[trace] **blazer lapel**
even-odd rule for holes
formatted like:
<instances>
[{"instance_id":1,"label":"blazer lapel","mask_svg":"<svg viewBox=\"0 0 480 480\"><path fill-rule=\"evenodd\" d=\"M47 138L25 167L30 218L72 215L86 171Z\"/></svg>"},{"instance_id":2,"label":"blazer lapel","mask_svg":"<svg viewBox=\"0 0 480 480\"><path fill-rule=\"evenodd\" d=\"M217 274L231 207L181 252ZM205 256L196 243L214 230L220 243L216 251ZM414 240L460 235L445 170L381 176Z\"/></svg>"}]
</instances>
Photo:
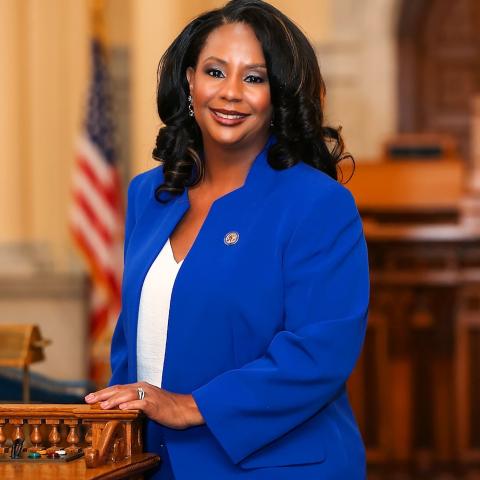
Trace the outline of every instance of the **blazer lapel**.
<instances>
[{"instance_id":1,"label":"blazer lapel","mask_svg":"<svg viewBox=\"0 0 480 480\"><path fill-rule=\"evenodd\" d=\"M137 222L131 237L128 250L129 258L125 268L124 283L130 287L126 293L128 299L126 306L129 320L127 325L129 340L129 381L134 382L137 378L136 346L137 342L137 329L139 306L144 279L153 262L165 244L170 235L189 207L187 190L181 196L166 204L160 204L153 196L149 199L148 204Z\"/></svg>"}]
</instances>

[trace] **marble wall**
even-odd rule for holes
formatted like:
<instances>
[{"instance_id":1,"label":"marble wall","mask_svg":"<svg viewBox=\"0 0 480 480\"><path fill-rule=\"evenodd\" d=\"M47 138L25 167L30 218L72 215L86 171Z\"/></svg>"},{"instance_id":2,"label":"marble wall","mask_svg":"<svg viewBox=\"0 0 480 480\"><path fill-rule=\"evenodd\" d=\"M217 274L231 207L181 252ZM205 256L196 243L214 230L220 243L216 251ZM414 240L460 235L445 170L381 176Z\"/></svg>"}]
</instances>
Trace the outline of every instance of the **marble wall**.
<instances>
[{"instance_id":1,"label":"marble wall","mask_svg":"<svg viewBox=\"0 0 480 480\"><path fill-rule=\"evenodd\" d=\"M397 88L396 27L401 0L330 0L330 25L327 38L316 41L319 60L327 85L327 118L332 125L342 125L348 148L359 161L375 161L382 152L383 142L396 132L397 102Z\"/></svg>"}]
</instances>

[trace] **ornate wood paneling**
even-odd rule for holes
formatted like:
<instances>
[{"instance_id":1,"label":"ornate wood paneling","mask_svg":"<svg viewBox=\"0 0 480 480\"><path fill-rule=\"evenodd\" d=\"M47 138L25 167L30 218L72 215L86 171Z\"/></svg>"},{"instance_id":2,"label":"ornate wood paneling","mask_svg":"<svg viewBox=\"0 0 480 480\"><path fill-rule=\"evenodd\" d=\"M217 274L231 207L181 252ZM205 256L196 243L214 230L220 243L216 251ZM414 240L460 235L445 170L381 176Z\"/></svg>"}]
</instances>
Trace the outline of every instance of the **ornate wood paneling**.
<instances>
[{"instance_id":1,"label":"ornate wood paneling","mask_svg":"<svg viewBox=\"0 0 480 480\"><path fill-rule=\"evenodd\" d=\"M462 155L466 158L470 158L470 129L469 120L473 95L480 91L480 3L476 0L418 0L414 2L406 1L402 3L399 26L399 127L401 132L431 132L451 134L457 138Z\"/></svg>"},{"instance_id":2,"label":"ornate wood paneling","mask_svg":"<svg viewBox=\"0 0 480 480\"><path fill-rule=\"evenodd\" d=\"M480 347L480 288L476 285L470 285L462 290L458 304L456 332L456 374L458 379L457 388L458 403L456 411L458 426L458 442L459 454L462 460L467 463L474 461L480 462Z\"/></svg>"},{"instance_id":3,"label":"ornate wood paneling","mask_svg":"<svg viewBox=\"0 0 480 480\"><path fill-rule=\"evenodd\" d=\"M370 256L372 289L369 325L363 354L350 384L352 402L367 446L369 471L383 479L394 478L388 475L401 474L405 479L436 478L437 474L450 474L456 479L469 478L480 465L480 326L480 231L465 230L460 227L406 227L398 226L369 228L367 223L366 230Z\"/></svg>"}]
</instances>

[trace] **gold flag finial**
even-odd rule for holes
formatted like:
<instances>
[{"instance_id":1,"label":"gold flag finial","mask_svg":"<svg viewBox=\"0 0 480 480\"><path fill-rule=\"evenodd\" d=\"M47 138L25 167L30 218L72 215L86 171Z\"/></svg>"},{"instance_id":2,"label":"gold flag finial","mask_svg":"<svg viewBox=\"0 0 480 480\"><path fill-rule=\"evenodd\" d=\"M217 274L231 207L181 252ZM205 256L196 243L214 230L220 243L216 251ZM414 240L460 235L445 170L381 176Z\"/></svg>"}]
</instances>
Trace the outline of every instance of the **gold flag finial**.
<instances>
[{"instance_id":1,"label":"gold flag finial","mask_svg":"<svg viewBox=\"0 0 480 480\"><path fill-rule=\"evenodd\" d=\"M93 37L99 40L101 44L105 45L106 39L105 16L105 0L90 0L90 12L91 32Z\"/></svg>"}]
</instances>

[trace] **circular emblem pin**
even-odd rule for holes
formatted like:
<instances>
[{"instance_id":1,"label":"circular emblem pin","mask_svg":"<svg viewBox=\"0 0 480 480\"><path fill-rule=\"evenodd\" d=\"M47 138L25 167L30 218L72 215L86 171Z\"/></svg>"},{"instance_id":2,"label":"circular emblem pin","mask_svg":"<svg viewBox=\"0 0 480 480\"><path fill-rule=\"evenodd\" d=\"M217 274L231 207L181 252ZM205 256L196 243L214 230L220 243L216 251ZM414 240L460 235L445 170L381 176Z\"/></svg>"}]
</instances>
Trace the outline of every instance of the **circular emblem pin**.
<instances>
[{"instance_id":1,"label":"circular emblem pin","mask_svg":"<svg viewBox=\"0 0 480 480\"><path fill-rule=\"evenodd\" d=\"M237 243L239 239L239 233L234 231L227 233L224 238L224 243L227 245L233 245Z\"/></svg>"}]
</instances>

